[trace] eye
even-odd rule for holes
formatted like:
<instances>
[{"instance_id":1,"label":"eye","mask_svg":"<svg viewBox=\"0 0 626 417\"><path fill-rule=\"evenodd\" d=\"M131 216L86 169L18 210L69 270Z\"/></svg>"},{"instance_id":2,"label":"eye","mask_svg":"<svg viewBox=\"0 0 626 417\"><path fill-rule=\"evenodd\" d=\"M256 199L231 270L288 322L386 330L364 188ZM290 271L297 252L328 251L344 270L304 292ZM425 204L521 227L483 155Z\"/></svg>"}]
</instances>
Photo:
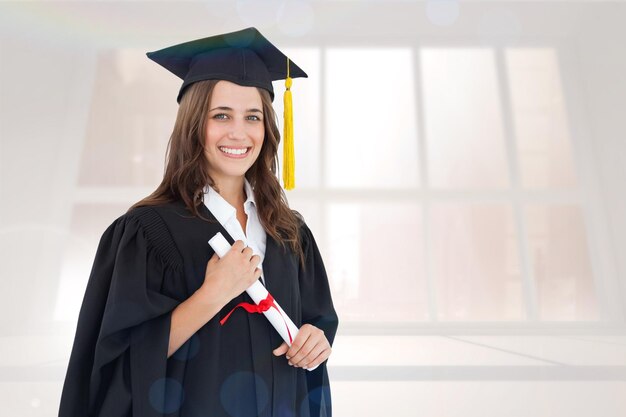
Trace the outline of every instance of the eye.
<instances>
[{"instance_id":1,"label":"eye","mask_svg":"<svg viewBox=\"0 0 626 417\"><path fill-rule=\"evenodd\" d=\"M251 120L257 121L261 121L262 120L259 116L253 115L251 115L247 117Z\"/></svg>"},{"instance_id":2,"label":"eye","mask_svg":"<svg viewBox=\"0 0 626 417\"><path fill-rule=\"evenodd\" d=\"M222 120L228 117L226 114L222 113L218 113L213 116L214 119L217 119Z\"/></svg>"}]
</instances>

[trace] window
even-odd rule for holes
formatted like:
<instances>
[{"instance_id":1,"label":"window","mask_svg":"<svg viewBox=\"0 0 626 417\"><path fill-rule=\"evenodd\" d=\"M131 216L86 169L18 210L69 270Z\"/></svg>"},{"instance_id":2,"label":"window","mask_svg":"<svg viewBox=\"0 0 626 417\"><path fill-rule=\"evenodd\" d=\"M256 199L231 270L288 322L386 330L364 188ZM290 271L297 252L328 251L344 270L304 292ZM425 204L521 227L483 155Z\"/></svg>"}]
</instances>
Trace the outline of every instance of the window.
<instances>
[{"instance_id":1,"label":"window","mask_svg":"<svg viewBox=\"0 0 626 417\"><path fill-rule=\"evenodd\" d=\"M313 230L325 260L337 308L344 325L373 326L380 324L414 325L444 322L600 321L584 210L580 202L557 57L552 48L435 47L416 44L397 47L317 47L284 49L308 72L310 79L296 79L293 86L296 159L296 190L287 194L292 207L302 212ZM161 178L165 148L175 117L176 105L170 94L155 94L160 90L178 91L179 83L148 65L140 53L114 51L101 54L82 159L72 228L75 236L89 236L93 252L104 223L86 220L104 213L95 204L103 195L118 196L115 203L126 207L151 191ZM73 284L88 276L89 266L70 254L60 284L58 318L77 314L83 287ZM275 82L275 109L282 129L284 84ZM117 217L107 211L107 222ZM345 68L360 68L348 75Z\"/></svg>"}]
</instances>

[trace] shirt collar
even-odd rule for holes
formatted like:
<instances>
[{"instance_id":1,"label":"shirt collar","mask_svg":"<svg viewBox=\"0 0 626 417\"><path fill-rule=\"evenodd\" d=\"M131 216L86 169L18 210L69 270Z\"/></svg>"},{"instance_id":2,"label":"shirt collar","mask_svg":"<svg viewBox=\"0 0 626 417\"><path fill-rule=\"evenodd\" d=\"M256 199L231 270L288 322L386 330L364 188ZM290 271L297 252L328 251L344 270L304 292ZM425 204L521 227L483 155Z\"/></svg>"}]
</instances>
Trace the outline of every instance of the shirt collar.
<instances>
[{"instance_id":1,"label":"shirt collar","mask_svg":"<svg viewBox=\"0 0 626 417\"><path fill-rule=\"evenodd\" d=\"M246 206L250 204L255 205L256 205L254 197L254 192L251 185L248 180L244 176L244 187L247 197L246 201L244 202L244 206Z\"/></svg>"},{"instance_id":2,"label":"shirt collar","mask_svg":"<svg viewBox=\"0 0 626 417\"><path fill-rule=\"evenodd\" d=\"M236 215L236 209L229 203L216 191L211 186L207 186L209 192L205 192L205 199L204 197L205 204L209 210L221 224L225 224L230 218ZM244 208L247 213L250 208L256 206L253 189L248 181L244 176L244 187L247 197L246 201L244 203Z\"/></svg>"}]
</instances>

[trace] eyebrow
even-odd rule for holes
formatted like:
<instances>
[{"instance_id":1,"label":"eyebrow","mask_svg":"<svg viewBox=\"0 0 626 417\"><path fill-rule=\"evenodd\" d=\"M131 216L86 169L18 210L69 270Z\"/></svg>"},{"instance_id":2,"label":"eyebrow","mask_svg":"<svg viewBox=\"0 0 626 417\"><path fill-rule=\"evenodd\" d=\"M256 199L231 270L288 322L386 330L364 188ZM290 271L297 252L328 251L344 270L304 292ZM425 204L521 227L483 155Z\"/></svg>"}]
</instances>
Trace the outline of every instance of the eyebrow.
<instances>
[{"instance_id":1,"label":"eyebrow","mask_svg":"<svg viewBox=\"0 0 626 417\"><path fill-rule=\"evenodd\" d=\"M225 106L218 106L220 107L216 107L210 110L210 112L215 110L232 111L233 111L233 109L229 107ZM251 109L247 109L246 112L257 112L262 114L263 113L262 110L260 110L256 108L249 108Z\"/></svg>"}]
</instances>

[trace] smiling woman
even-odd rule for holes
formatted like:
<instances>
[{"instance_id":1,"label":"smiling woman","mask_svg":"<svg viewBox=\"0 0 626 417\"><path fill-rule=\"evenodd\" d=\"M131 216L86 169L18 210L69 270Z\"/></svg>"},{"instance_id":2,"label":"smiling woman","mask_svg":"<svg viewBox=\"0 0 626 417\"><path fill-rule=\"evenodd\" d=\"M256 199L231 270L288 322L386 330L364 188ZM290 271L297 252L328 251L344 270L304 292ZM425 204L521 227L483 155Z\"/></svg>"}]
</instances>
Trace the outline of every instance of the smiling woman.
<instances>
[{"instance_id":1,"label":"smiling woman","mask_svg":"<svg viewBox=\"0 0 626 417\"><path fill-rule=\"evenodd\" d=\"M271 80L307 75L255 30L251 29L197 40L148 54L148 56L184 80L178 96L180 105L169 144L165 174L159 187L112 223L101 238L83 302L62 395L60 417L131 415L135 416L190 415L233 416L271 416L294 415L306 417L332 415L327 363L338 324L325 269L312 233L299 213L290 209L276 175L280 137L272 104L274 95ZM244 291L259 279L300 330L289 346L263 317L234 307L253 303ZM207 242L220 231L233 246L227 254L219 259Z\"/></svg>"},{"instance_id":2,"label":"smiling woman","mask_svg":"<svg viewBox=\"0 0 626 417\"><path fill-rule=\"evenodd\" d=\"M205 154L209 167L209 174L214 181L224 188L234 189L245 173L252 165L260 153L263 143L265 129L263 123L263 105L260 90L256 87L241 86L228 81L218 81L213 89L210 100L210 108L205 136ZM235 165L232 160L239 160Z\"/></svg>"}]
</instances>

